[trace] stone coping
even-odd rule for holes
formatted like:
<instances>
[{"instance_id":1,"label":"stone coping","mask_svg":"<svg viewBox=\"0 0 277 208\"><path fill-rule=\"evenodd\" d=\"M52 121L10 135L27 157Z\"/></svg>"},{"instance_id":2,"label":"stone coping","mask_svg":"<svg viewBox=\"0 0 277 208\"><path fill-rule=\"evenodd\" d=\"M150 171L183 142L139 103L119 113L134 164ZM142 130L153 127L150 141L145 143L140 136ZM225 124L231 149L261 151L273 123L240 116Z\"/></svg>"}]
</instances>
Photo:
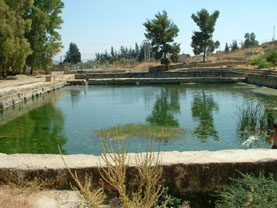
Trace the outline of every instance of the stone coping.
<instances>
[{"instance_id":1,"label":"stone coping","mask_svg":"<svg viewBox=\"0 0 277 208\"><path fill-rule=\"evenodd\" d=\"M161 180L161 184L180 194L192 194L214 192L219 186L230 184L230 177L235 178L240 177L239 171L243 173L252 173L256 174L261 171L265 173L273 173L274 177L277 178L277 151L269 149L252 149L250 150L237 150L207 151L175 152L161 152L160 155L162 160L163 174ZM44 155L16 154L12 155L0 154L0 182L8 183L12 180L14 176L19 176L27 180L31 180L37 177L50 182L49 187L59 189L70 189L70 184L74 182L66 169L60 155ZM75 172L76 171L79 177L83 179L86 173L93 177L93 185L103 184L105 190L109 193L113 193L113 187L103 181L100 172L105 166L100 156L86 155L65 155L64 158L69 168ZM137 184L137 172L135 160L136 154L130 153L129 167L126 170L126 183L129 188Z\"/></svg>"},{"instance_id":2,"label":"stone coping","mask_svg":"<svg viewBox=\"0 0 277 208\"><path fill-rule=\"evenodd\" d=\"M162 165L168 166L174 164L201 164L201 165L217 163L252 163L267 162L267 161L276 163L276 171L277 169L277 150L265 149L252 149L244 150L241 149L237 150L231 150L209 151L195 151L179 152L175 151L169 152L161 152L160 157L162 161ZM45 169L61 169L65 168L64 164L61 158L61 155L41 154L13 154L9 155L0 153L0 169L14 169L27 170L34 169L32 170ZM103 161L101 160L101 156L79 154L77 155L65 155L63 156L67 164L71 168L85 168L99 166L103 166ZM129 153L128 155L130 158L130 166L135 166L135 158L137 154L133 153Z\"/></svg>"}]
</instances>

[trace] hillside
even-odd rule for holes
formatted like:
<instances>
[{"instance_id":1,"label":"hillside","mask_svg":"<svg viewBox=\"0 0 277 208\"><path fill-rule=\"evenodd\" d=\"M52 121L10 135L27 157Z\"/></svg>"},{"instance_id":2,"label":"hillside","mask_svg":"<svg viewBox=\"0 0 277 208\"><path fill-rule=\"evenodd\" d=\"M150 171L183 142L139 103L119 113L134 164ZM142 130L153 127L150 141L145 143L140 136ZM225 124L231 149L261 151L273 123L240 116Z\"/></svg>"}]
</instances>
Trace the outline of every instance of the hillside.
<instances>
[{"instance_id":1,"label":"hillside","mask_svg":"<svg viewBox=\"0 0 277 208\"><path fill-rule=\"evenodd\" d=\"M248 49L241 49L234 51L229 52L219 51L214 54L207 56L207 61L210 62L237 62L245 63L253 56L259 55L263 55L266 51L276 48L277 48L277 41L270 41L272 42L267 42L260 45L256 47L246 48ZM202 60L202 56L197 56L189 57L189 58L185 55L181 55L179 61L182 63L187 62L185 63L197 62L201 62Z\"/></svg>"}]
</instances>

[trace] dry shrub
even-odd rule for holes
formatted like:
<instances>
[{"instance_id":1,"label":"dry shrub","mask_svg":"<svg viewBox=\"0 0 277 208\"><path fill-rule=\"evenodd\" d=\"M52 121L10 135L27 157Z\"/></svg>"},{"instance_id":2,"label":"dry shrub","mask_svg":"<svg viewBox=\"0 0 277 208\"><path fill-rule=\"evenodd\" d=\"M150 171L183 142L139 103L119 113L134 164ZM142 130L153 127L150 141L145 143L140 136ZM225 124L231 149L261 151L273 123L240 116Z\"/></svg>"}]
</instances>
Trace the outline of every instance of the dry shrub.
<instances>
[{"instance_id":1,"label":"dry shrub","mask_svg":"<svg viewBox=\"0 0 277 208\"><path fill-rule=\"evenodd\" d=\"M5 185L8 186L8 187L16 189L22 189L26 191L27 192L32 192L32 193L47 189L50 185L50 188L52 183L53 185L53 180L51 179L43 179L39 177L29 178L25 176L25 174L18 172L12 172L10 175L8 184Z\"/></svg>"},{"instance_id":2,"label":"dry shrub","mask_svg":"<svg viewBox=\"0 0 277 208\"><path fill-rule=\"evenodd\" d=\"M84 184L82 184L81 180L80 180L78 175L75 171L74 174L69 167L68 167L66 162L61 153L61 150L59 146L58 146L62 159L66 168L73 179L77 186L78 187L76 187L71 184L71 186L72 190L76 191L78 194L80 198L85 200L87 206L94 208L101 208L105 201L106 197L103 188L98 188L92 187L92 177L91 177L86 174Z\"/></svg>"},{"instance_id":3,"label":"dry shrub","mask_svg":"<svg viewBox=\"0 0 277 208\"><path fill-rule=\"evenodd\" d=\"M19 172L15 172L17 173L11 173L9 177L9 182L4 184L0 184L0 208L31 208L33 207L31 202L30 201L30 196L35 193L46 188L52 182L49 179L45 180L38 177L30 178L28 178L23 174Z\"/></svg>"},{"instance_id":4,"label":"dry shrub","mask_svg":"<svg viewBox=\"0 0 277 208\"><path fill-rule=\"evenodd\" d=\"M161 185L158 185L163 173L161 165L161 161L158 153L152 153L152 141L148 143L147 149L145 153L138 153L135 158L137 170L136 181L136 187L132 187L131 191L128 190L128 186L126 182L126 171L129 164L129 157L126 151L126 142L123 148L120 147L119 139L115 139L116 152L111 143L110 139L105 139L100 136L103 153L101 157L105 164L107 168L99 169L100 174L104 180L118 191L122 204L123 208L136 207L144 207L149 208L154 207L157 201L163 193L163 189ZM161 207L166 207L167 201L160 206Z\"/></svg>"},{"instance_id":5,"label":"dry shrub","mask_svg":"<svg viewBox=\"0 0 277 208\"><path fill-rule=\"evenodd\" d=\"M112 140L108 138L104 139L99 132L101 142L102 150L101 158L104 163L105 167L98 167L99 172L103 180L105 181L116 190L119 196L120 203L120 207L127 208L139 207L147 208L151 208L155 206L157 201L163 193L164 188L160 185L159 185L163 172L159 153L152 153L152 146L153 142L149 142L145 153L138 153L135 158L137 175L136 176L136 185L131 187L127 183L127 169L129 166L129 157L126 150L126 141L123 147L120 146L120 142L118 138ZM78 191L81 197L86 200L87 204L92 207L103 207L100 205L104 205L105 196L103 188L93 190L94 187L91 186L91 180L87 175L84 185L81 183L77 173L73 173L67 165L63 157L62 158L66 167L72 177L77 184L77 188L73 187L73 190ZM169 199L161 205L155 207L165 207ZM115 149L113 146L111 141L115 141Z\"/></svg>"}]
</instances>

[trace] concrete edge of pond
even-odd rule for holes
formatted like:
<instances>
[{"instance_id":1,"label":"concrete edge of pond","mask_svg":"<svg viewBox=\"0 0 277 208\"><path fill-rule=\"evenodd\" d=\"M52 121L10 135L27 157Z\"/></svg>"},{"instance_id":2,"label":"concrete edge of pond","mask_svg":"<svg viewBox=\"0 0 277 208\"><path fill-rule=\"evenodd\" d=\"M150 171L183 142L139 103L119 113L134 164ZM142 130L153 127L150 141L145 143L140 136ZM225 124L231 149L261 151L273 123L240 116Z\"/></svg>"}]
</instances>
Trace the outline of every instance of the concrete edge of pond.
<instances>
[{"instance_id":1,"label":"concrete edge of pond","mask_svg":"<svg viewBox=\"0 0 277 208\"><path fill-rule=\"evenodd\" d=\"M44 94L57 90L66 86L69 81L74 79L74 75L66 75L66 76L59 77L61 78L55 80L55 79L49 82L47 81L43 82L31 83L27 83L22 85L9 87L8 88L0 89L0 110L6 110L11 107L21 103L23 103L35 97L38 97Z\"/></svg>"},{"instance_id":2,"label":"concrete edge of pond","mask_svg":"<svg viewBox=\"0 0 277 208\"><path fill-rule=\"evenodd\" d=\"M164 171L163 180L163 184L181 193L193 193L214 191L220 185L225 185L229 183L229 177L239 177L239 172L248 173L257 173L262 170L265 173L273 173L275 178L277 178L277 151L269 149L250 149L248 150L232 150L210 151L172 152L161 152L160 154ZM72 181L64 165L60 155L46 155L16 154L10 155L0 154L0 181L5 182L10 181L12 173L20 174L27 178L34 177L39 177L53 180L51 185L56 188L69 188L69 182ZM104 167L100 156L86 155L65 155L64 158L67 164L71 169L76 171L82 176L87 172L92 174L96 184L100 181L99 167ZM130 165L127 171L127 184L134 184L136 168L135 167L135 158L136 154L130 152Z\"/></svg>"}]
</instances>

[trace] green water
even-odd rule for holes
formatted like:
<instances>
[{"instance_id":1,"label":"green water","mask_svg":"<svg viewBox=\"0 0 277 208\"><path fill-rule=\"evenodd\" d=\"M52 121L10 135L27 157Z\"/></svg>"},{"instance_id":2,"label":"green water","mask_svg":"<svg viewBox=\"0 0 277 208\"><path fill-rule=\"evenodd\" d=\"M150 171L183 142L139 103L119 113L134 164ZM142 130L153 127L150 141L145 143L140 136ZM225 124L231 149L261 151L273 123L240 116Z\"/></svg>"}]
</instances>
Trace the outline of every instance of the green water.
<instances>
[{"instance_id":1,"label":"green water","mask_svg":"<svg viewBox=\"0 0 277 208\"><path fill-rule=\"evenodd\" d=\"M241 109L250 104L257 105L275 110L277 106L277 90L270 89L243 84L209 85L167 85L145 86L103 86L69 87L34 100L13 109L0 113L0 153L47 153L51 154L58 153L58 143L65 154L76 154L81 153L99 155L102 151L97 130L102 130L102 135L116 135L122 140L128 139L128 152L134 152L145 149L149 138L154 138L154 150L157 150L161 140L162 151L184 151L211 150L261 148L271 148L264 140L268 132L252 131L239 132L239 118ZM257 139L248 146L241 145L250 135L256 135ZM28 105L34 105L30 110L26 110Z\"/></svg>"}]
</instances>

